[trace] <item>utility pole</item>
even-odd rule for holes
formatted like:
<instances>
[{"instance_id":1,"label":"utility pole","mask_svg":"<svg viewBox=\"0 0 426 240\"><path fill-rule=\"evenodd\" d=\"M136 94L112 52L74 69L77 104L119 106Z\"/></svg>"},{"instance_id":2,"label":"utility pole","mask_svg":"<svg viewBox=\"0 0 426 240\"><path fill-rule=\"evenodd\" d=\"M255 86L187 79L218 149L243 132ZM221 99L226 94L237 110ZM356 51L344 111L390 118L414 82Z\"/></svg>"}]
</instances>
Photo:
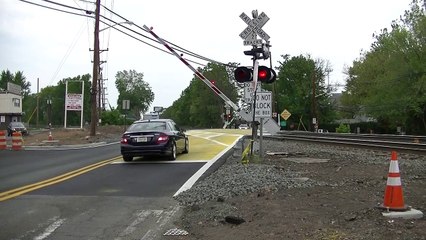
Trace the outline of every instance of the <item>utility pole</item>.
<instances>
[{"instance_id":1,"label":"utility pole","mask_svg":"<svg viewBox=\"0 0 426 240\"><path fill-rule=\"evenodd\" d=\"M102 68L100 68L100 73L98 81L98 97L97 95L98 100L97 104L98 110L98 117L101 118L102 109L101 106L101 98L103 90L103 79Z\"/></svg>"},{"instance_id":2,"label":"utility pole","mask_svg":"<svg viewBox=\"0 0 426 240\"><path fill-rule=\"evenodd\" d=\"M98 76L100 63L99 50L99 26L100 4L100 0L96 0L95 20L94 39L94 48L93 71L92 81L91 98L91 119L90 136L95 136L96 134L96 127L98 119L97 102L97 94Z\"/></svg>"},{"instance_id":3,"label":"utility pole","mask_svg":"<svg viewBox=\"0 0 426 240\"><path fill-rule=\"evenodd\" d=\"M315 133L318 120L316 116L316 95L315 97L316 89L316 76L315 69L312 76L312 122L314 130L313 130Z\"/></svg>"},{"instance_id":4,"label":"utility pole","mask_svg":"<svg viewBox=\"0 0 426 240\"><path fill-rule=\"evenodd\" d=\"M39 95L40 97L39 88L39 78L37 78L37 105L36 120L36 128L39 128Z\"/></svg>"}]
</instances>

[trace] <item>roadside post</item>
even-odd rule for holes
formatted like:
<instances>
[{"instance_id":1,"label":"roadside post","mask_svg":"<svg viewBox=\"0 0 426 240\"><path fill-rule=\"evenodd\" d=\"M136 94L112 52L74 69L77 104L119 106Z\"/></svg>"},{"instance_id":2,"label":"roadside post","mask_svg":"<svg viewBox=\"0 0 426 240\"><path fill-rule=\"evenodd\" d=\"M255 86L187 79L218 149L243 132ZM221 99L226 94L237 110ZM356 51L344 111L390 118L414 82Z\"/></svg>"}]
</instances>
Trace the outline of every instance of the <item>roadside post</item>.
<instances>
[{"instance_id":1,"label":"roadside post","mask_svg":"<svg viewBox=\"0 0 426 240\"><path fill-rule=\"evenodd\" d=\"M268 59L270 55L269 48L269 35L261 29L265 23L270 19L263 11L259 16L256 10L252 12L253 16L253 20L244 13L239 16L248 26L239 36L244 39L244 45L251 45L253 48L249 51L244 51L244 54L253 56L253 65L255 65L258 59ZM244 109L240 108L237 104L232 101L215 85L200 72L190 64L187 60L183 58L183 55L178 53L153 31L153 28L145 25L142 27L162 44L177 58L186 66L203 82L219 97L228 105L235 110L235 113L248 122L254 122L251 114ZM237 81L241 83L251 81L253 80L253 67L237 67L234 73ZM263 66L259 66L259 80L265 83L272 83L277 78L274 69ZM274 121L265 121L268 131L273 134L277 133L279 130L278 124ZM255 113L255 104L252 104L251 110ZM263 39L257 39L257 35ZM253 132L253 140L255 136L255 132ZM254 91L254 95L256 95L256 91ZM263 42L264 39L267 42Z\"/></svg>"},{"instance_id":2,"label":"roadside post","mask_svg":"<svg viewBox=\"0 0 426 240\"><path fill-rule=\"evenodd\" d=\"M239 79L238 76L241 75L242 70L249 69L246 67L237 68L235 71L236 81L241 82L252 81L252 90L246 89L245 87L245 92L252 92L251 96L252 122L252 137L250 154L253 158L254 147L254 143L256 140L258 128L258 120L260 121L259 154L261 161L263 158L263 136L264 118L270 118L272 115L272 92L262 91L260 83L272 83L276 77L275 71L270 67L268 68L264 66L259 67L259 59L267 60L270 56L270 52L269 48L271 47L269 40L270 36L261 28L269 21L269 17L263 12L259 15L257 10L252 10L252 18L251 18L243 12L240 14L240 18L248 25L239 35L243 40L244 46L252 46L252 50L244 51L244 55L252 56L253 64L252 70L253 72L251 80L245 76ZM257 38L259 35L260 39Z\"/></svg>"},{"instance_id":3,"label":"roadside post","mask_svg":"<svg viewBox=\"0 0 426 240\"><path fill-rule=\"evenodd\" d=\"M129 110L130 108L130 100L122 100L122 109L124 113L124 131L126 131L127 120L126 117L127 117L126 110Z\"/></svg>"}]
</instances>

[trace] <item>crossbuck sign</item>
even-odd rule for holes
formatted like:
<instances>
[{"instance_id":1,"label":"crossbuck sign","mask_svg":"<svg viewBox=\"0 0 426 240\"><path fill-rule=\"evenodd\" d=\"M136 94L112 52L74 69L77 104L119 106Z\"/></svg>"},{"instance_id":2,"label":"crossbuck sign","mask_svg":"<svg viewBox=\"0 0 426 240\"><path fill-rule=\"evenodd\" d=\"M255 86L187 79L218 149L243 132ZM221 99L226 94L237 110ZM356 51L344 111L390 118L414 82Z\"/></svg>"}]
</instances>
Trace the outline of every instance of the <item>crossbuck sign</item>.
<instances>
[{"instance_id":1,"label":"crossbuck sign","mask_svg":"<svg viewBox=\"0 0 426 240\"><path fill-rule=\"evenodd\" d=\"M248 26L245 28L243 32L241 32L239 36L244 40L244 45L257 45L262 44L262 39L266 41L268 41L270 37L266 32L262 30L262 28L266 23L269 19L269 18L263 11L260 15L253 19L252 19L244 13L241 14L240 17ZM261 38L261 39L257 39L257 35Z\"/></svg>"}]
</instances>

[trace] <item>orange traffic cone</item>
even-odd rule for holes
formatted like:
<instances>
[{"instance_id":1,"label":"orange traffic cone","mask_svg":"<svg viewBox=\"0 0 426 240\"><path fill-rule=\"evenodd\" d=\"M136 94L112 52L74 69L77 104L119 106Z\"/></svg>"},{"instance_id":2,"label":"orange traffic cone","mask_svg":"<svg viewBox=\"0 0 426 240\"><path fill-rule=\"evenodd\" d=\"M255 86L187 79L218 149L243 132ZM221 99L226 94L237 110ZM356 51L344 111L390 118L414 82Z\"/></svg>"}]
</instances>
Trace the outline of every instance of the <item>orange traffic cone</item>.
<instances>
[{"instance_id":1,"label":"orange traffic cone","mask_svg":"<svg viewBox=\"0 0 426 240\"><path fill-rule=\"evenodd\" d=\"M399 211L404 211L409 208L404 204L403 193L401 183L401 178L398 164L397 155L397 151L392 151L390 164L387 182L387 185L385 191L384 202L381 207L388 210Z\"/></svg>"},{"instance_id":2,"label":"orange traffic cone","mask_svg":"<svg viewBox=\"0 0 426 240\"><path fill-rule=\"evenodd\" d=\"M13 132L12 135L12 150L14 150L18 151L22 150L22 136L21 132Z\"/></svg>"},{"instance_id":3,"label":"orange traffic cone","mask_svg":"<svg viewBox=\"0 0 426 240\"><path fill-rule=\"evenodd\" d=\"M5 150L7 146L6 141L5 131L1 130L0 131L0 150Z\"/></svg>"},{"instance_id":4,"label":"orange traffic cone","mask_svg":"<svg viewBox=\"0 0 426 240\"><path fill-rule=\"evenodd\" d=\"M50 130L49 132L48 141L52 141L53 139L51 132Z\"/></svg>"}]
</instances>

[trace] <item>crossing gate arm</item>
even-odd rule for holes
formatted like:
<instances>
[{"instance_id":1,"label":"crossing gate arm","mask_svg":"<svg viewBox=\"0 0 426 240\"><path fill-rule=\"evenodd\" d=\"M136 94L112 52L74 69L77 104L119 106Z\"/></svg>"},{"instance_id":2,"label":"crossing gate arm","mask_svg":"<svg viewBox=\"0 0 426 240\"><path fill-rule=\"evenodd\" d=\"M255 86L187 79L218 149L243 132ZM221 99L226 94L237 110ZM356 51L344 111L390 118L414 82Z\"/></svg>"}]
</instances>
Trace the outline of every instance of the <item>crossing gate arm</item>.
<instances>
[{"instance_id":1,"label":"crossing gate arm","mask_svg":"<svg viewBox=\"0 0 426 240\"><path fill-rule=\"evenodd\" d=\"M152 31L152 28L150 28L145 25L142 27L149 32L152 35L162 44L175 56L179 59L189 68L194 72L197 77L201 80L214 92L225 101L225 103L232 107L236 112L240 113L240 108L233 102L219 89L214 85L203 75L191 65L182 57L175 51L162 39Z\"/></svg>"}]
</instances>

